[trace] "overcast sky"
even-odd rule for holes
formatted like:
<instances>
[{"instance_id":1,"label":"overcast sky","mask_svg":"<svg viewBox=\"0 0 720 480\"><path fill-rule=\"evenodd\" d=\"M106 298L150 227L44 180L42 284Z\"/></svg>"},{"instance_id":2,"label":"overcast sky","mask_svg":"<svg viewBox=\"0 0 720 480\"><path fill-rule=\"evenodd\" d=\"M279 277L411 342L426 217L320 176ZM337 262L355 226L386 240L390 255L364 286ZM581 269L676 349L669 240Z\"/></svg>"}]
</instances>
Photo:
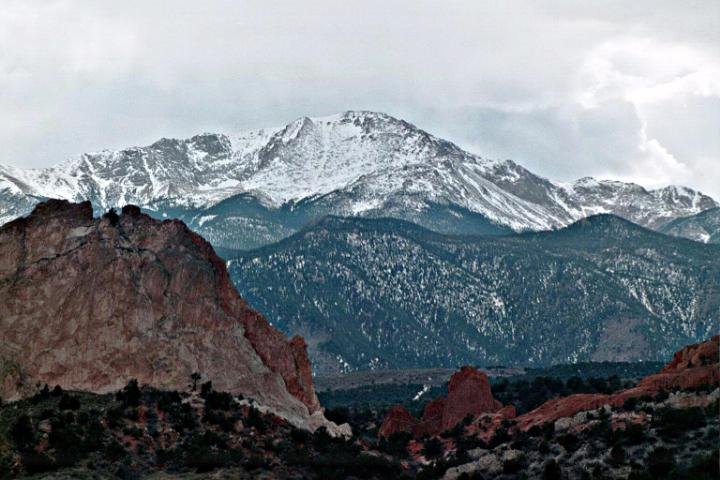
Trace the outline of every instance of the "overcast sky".
<instances>
[{"instance_id":1,"label":"overcast sky","mask_svg":"<svg viewBox=\"0 0 720 480\"><path fill-rule=\"evenodd\" d=\"M634 181L652 187L673 183L694 187L720 198L720 3L716 1L501 1L256 1L61 1L1 0L0 5L0 163L26 167L48 166L80 152L147 144L161 137L183 137L206 131L227 132L266 126L280 126L300 116L319 116L350 109L378 110L393 114L488 158L510 158L544 176L565 181L588 175Z\"/></svg>"}]
</instances>

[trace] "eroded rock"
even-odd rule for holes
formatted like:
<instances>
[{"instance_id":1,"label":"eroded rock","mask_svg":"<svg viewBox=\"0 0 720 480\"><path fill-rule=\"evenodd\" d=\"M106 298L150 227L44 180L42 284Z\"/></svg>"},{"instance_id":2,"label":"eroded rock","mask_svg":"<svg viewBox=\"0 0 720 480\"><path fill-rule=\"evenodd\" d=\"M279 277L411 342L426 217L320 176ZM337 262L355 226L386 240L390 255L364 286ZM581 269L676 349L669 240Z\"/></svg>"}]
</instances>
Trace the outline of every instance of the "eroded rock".
<instances>
[{"instance_id":1,"label":"eroded rock","mask_svg":"<svg viewBox=\"0 0 720 480\"><path fill-rule=\"evenodd\" d=\"M187 389L191 374L198 371L204 380L211 380L215 388L248 397L301 426L308 426L307 419L321 409L313 385L305 343L299 336L289 341L241 298L230 281L223 259L218 258L210 244L179 221L157 221L141 213L137 207L124 207L121 214L94 218L90 202L79 203L52 200L39 204L30 216L12 221L0 229L0 396L11 400L33 393L37 383L102 393L117 390L131 378L162 389Z\"/></svg>"}]
</instances>

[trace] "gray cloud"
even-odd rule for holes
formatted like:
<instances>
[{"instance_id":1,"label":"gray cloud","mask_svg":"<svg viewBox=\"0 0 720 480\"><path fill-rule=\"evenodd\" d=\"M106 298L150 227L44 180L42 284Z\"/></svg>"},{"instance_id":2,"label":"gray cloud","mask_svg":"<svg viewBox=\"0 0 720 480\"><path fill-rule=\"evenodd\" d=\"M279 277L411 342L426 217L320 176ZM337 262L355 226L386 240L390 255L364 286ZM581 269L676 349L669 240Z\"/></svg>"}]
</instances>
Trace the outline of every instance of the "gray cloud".
<instances>
[{"instance_id":1,"label":"gray cloud","mask_svg":"<svg viewBox=\"0 0 720 480\"><path fill-rule=\"evenodd\" d=\"M119 2L5 0L0 9L0 162L26 167L50 165L82 151L149 143L161 136L187 136L202 131L227 131L283 124L301 115L322 115L349 109L381 110L397 115L488 157L512 158L547 177L567 180L586 175L632 180L651 186L673 183L686 184L720 197L720 83L719 32L714 24L720 16L719 2L549 2L519 1L497 2L454 1L362 2L131 1Z\"/></svg>"}]
</instances>

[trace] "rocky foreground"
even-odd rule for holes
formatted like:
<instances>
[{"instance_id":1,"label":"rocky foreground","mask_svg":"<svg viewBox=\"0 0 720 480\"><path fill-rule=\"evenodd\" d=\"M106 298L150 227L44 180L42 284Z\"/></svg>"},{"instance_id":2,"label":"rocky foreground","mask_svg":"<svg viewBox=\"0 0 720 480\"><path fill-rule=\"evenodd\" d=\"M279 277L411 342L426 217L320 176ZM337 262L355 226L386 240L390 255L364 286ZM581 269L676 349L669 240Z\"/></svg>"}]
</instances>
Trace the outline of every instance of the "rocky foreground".
<instances>
[{"instance_id":1,"label":"rocky foreground","mask_svg":"<svg viewBox=\"0 0 720 480\"><path fill-rule=\"evenodd\" d=\"M372 479L621 479L718 479L718 439L720 435L718 416L718 338L708 342L684 348L660 373L646 377L635 386L609 395L572 395L548 401L536 409L515 417L514 407L498 403L483 371L465 367L451 377L447 396L427 402L421 419L402 408L393 408L380 429L379 441L366 434L379 431L371 425L376 421L365 412L352 413L353 437L332 437L324 427L311 434L276 415L262 411L254 400L214 389L213 383L191 377L183 390L160 390L131 381L117 392L102 395L45 387L29 398L0 404L0 480L35 474L35 478L159 478ZM341 411L329 411L328 416L334 419Z\"/></svg>"},{"instance_id":2,"label":"rocky foreground","mask_svg":"<svg viewBox=\"0 0 720 480\"><path fill-rule=\"evenodd\" d=\"M421 418L415 418L402 405L391 408L378 432L382 442L407 450L414 461L431 465L433 473L447 479L472 478L720 478L718 467L718 405L720 398L719 335L710 340L683 348L659 373L644 378L634 387L611 394L578 394L549 400L530 412L516 417L513 405L504 406L494 399L486 375L477 369L464 367L450 379L447 397L441 397L426 404Z\"/></svg>"},{"instance_id":3,"label":"rocky foreground","mask_svg":"<svg viewBox=\"0 0 720 480\"><path fill-rule=\"evenodd\" d=\"M322 424L339 433L338 429L324 419L312 382L311 369L302 337L288 340L240 297L230 281L224 263L209 244L178 220L159 221L141 213L137 207L125 206L119 216L114 211L94 219L91 204L51 200L38 205L31 214L0 227L0 397L11 400L32 395L43 383L68 389L102 393L118 390L131 378L151 387L173 390L186 388L192 374L198 373L222 390L256 400L260 405L303 428L313 430Z\"/></svg>"}]
</instances>

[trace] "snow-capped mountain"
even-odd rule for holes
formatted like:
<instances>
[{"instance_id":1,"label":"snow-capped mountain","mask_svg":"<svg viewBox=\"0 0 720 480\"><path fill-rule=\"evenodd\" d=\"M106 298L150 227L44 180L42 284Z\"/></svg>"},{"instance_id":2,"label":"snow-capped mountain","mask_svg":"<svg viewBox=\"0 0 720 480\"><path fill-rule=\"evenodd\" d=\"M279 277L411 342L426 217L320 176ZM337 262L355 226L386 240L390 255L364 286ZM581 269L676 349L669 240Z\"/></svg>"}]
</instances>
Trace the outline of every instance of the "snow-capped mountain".
<instances>
[{"instance_id":1,"label":"snow-capped mountain","mask_svg":"<svg viewBox=\"0 0 720 480\"><path fill-rule=\"evenodd\" d=\"M567 186L536 175L511 161L488 160L434 136L406 122L381 113L350 111L328 117L299 119L281 128L257 130L233 135L205 134L183 140L162 139L149 146L85 154L51 168L34 170L0 167L0 223L26 213L38 199L54 197L76 200L90 199L98 210L134 203L157 215L180 217L220 247L251 248L286 236L324 214L398 217L450 233L495 233L559 228L593 213L613 213L654 229L677 217L686 216L720 205L712 198L681 186L649 191L635 184L583 179Z\"/></svg>"},{"instance_id":2,"label":"snow-capped mountain","mask_svg":"<svg viewBox=\"0 0 720 480\"><path fill-rule=\"evenodd\" d=\"M703 243L716 243L720 244L720 208L713 208L689 217L678 218L662 226L659 230L663 233L670 235L687 238Z\"/></svg>"}]
</instances>

